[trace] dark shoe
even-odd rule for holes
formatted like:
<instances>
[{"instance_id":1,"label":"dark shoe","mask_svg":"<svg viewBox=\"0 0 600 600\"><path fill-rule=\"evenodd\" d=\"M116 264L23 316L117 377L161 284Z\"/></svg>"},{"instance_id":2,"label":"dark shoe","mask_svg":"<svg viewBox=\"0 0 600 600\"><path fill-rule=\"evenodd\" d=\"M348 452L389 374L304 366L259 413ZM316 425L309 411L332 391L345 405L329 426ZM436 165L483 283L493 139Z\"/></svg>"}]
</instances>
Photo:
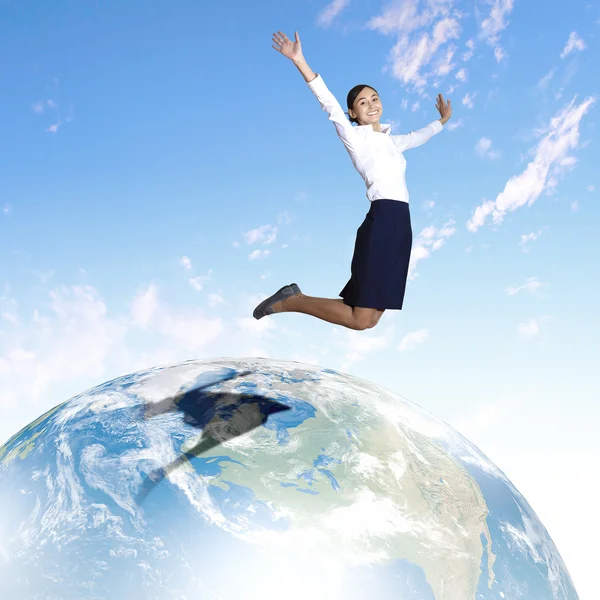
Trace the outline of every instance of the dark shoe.
<instances>
[{"instance_id":1,"label":"dark shoe","mask_svg":"<svg viewBox=\"0 0 600 600\"><path fill-rule=\"evenodd\" d=\"M302 293L296 282L283 287L274 294L259 304L255 309L253 313L254 318L258 320L265 316L273 314L273 306L274 304L287 298Z\"/></svg>"}]
</instances>

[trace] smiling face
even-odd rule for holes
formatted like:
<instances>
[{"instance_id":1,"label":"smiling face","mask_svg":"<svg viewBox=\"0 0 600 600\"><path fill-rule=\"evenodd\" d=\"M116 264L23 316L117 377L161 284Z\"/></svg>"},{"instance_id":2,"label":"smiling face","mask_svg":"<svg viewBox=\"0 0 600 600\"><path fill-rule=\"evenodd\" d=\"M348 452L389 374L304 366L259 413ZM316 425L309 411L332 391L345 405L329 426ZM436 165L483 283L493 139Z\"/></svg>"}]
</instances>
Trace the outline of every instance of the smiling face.
<instances>
[{"instance_id":1,"label":"smiling face","mask_svg":"<svg viewBox=\"0 0 600 600\"><path fill-rule=\"evenodd\" d=\"M372 125L379 122L382 112L382 107L379 96L375 90L366 86L360 92L354 102L352 108L348 112L351 118L356 119L358 125Z\"/></svg>"}]
</instances>

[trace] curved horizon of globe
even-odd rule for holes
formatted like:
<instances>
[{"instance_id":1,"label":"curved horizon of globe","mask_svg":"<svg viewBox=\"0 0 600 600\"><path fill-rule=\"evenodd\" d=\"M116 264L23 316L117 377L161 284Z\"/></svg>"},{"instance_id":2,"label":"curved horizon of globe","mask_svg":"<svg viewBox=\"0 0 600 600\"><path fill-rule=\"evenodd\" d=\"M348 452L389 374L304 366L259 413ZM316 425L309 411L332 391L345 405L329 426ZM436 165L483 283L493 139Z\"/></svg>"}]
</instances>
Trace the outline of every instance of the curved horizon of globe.
<instances>
[{"instance_id":1,"label":"curved horizon of globe","mask_svg":"<svg viewBox=\"0 0 600 600\"><path fill-rule=\"evenodd\" d=\"M253 591L262 600L276 599L283 586L293 581L290 598L380 598L455 600L504 597L567 600L578 598L569 575L552 540L529 505L504 474L475 447L441 420L388 390L352 376L304 364L256 358L223 358L192 361L145 370L109 381L60 404L12 437L0 450L0 530L4 541L0 549L0 592L7 596L26 587L32 600L51 590L65 599L89 597L178 598L197 597L199 591L226 600Z\"/></svg>"}]
</instances>

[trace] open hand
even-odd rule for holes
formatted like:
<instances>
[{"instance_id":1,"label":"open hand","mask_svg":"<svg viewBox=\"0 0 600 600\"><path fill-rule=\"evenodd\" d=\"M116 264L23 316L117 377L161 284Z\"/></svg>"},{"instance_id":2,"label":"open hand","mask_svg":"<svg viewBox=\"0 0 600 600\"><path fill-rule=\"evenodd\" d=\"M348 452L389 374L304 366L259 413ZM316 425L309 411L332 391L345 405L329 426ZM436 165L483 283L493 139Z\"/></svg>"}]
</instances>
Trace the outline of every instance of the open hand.
<instances>
[{"instance_id":1,"label":"open hand","mask_svg":"<svg viewBox=\"0 0 600 600\"><path fill-rule=\"evenodd\" d=\"M295 32L295 42L292 42L284 33L280 32L274 34L272 39L274 43L272 47L286 57L294 61L302 57L302 49L299 37L298 32Z\"/></svg>"},{"instance_id":2,"label":"open hand","mask_svg":"<svg viewBox=\"0 0 600 600\"><path fill-rule=\"evenodd\" d=\"M440 114L443 120L446 121L451 117L452 113L451 101L448 99L447 104L444 100L442 94L439 94L437 98L436 107Z\"/></svg>"}]
</instances>

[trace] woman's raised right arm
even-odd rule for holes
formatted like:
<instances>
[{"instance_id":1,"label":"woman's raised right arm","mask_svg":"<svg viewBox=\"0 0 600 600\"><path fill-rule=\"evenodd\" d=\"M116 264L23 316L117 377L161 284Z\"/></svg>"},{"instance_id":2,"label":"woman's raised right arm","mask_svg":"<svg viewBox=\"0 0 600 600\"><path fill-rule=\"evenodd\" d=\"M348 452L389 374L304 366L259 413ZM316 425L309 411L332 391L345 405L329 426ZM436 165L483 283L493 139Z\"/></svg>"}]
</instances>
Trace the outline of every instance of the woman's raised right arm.
<instances>
[{"instance_id":1,"label":"woman's raised right arm","mask_svg":"<svg viewBox=\"0 0 600 600\"><path fill-rule=\"evenodd\" d=\"M295 33L295 42L290 41L281 31L273 35L273 48L291 60L299 70L312 91L319 101L323 110L328 113L330 121L332 121L339 137L349 151L354 152L353 128L336 98L328 89L322 78L312 70L304 58L298 32Z\"/></svg>"}]
</instances>

